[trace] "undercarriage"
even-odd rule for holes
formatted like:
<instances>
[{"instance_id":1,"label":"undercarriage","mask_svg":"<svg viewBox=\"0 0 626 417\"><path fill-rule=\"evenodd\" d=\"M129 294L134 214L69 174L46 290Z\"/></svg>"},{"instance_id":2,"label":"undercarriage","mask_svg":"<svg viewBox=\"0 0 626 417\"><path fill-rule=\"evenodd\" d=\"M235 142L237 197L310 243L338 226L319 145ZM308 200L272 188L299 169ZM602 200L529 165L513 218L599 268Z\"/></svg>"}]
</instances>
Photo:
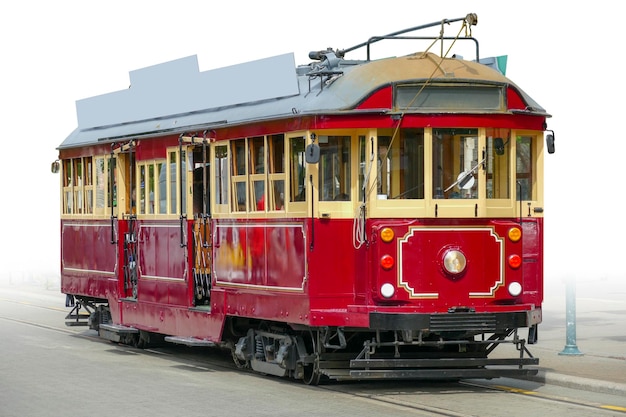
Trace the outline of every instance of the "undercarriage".
<instances>
[{"instance_id":1,"label":"undercarriage","mask_svg":"<svg viewBox=\"0 0 626 417\"><path fill-rule=\"evenodd\" d=\"M537 375L539 360L528 351L527 344L536 342L536 325L530 327L528 340L519 337L518 327L500 328L493 332L477 331L476 327L444 331L364 329L360 328L292 326L282 323L239 318L229 318L221 346L230 348L235 364L241 368L248 368L260 373L299 380L314 386L323 380L420 379L446 379L518 377ZM157 334L122 325L113 324L108 306L94 299L68 297L68 306L73 308L66 318L66 325L87 325L105 339L138 347L144 347L155 342L168 342L196 346L216 346L213 342L196 338Z\"/></svg>"},{"instance_id":2,"label":"undercarriage","mask_svg":"<svg viewBox=\"0 0 626 417\"><path fill-rule=\"evenodd\" d=\"M306 384L317 384L323 378L336 380L397 379L436 379L491 378L510 376L528 376L537 374L538 360L527 349L526 340L519 338L517 329L510 329L503 333L472 335L463 334L453 335L432 334L420 331L384 331L366 332L356 329L332 328L320 328L295 331L287 331L279 325L274 327L265 325L255 329L250 328L245 336L241 336L233 348L233 357L238 366L245 366L261 373L303 380ZM512 357L489 357L496 347L509 344L515 348L516 355Z\"/></svg>"}]
</instances>

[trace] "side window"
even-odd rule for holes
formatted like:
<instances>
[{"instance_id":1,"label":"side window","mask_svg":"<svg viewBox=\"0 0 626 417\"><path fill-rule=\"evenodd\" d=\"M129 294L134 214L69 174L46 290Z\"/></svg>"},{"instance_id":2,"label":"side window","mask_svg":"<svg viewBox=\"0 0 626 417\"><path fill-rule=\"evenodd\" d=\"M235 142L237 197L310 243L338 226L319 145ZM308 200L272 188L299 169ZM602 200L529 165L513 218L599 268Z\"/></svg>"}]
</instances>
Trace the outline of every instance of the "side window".
<instances>
[{"instance_id":1,"label":"side window","mask_svg":"<svg viewBox=\"0 0 626 417\"><path fill-rule=\"evenodd\" d=\"M265 148L265 137L254 137L248 139L249 151L249 169L250 177L249 186L251 193L250 200L252 204L251 211L265 211L266 207L266 185Z\"/></svg>"},{"instance_id":2,"label":"side window","mask_svg":"<svg viewBox=\"0 0 626 417\"><path fill-rule=\"evenodd\" d=\"M138 164L138 179L139 184L137 188L139 194L137 212L139 214L146 214L146 191L147 173L146 164Z\"/></svg>"},{"instance_id":3,"label":"side window","mask_svg":"<svg viewBox=\"0 0 626 417\"><path fill-rule=\"evenodd\" d=\"M224 213L228 211L229 192L229 172L228 149L228 145L217 145L214 149L215 154L213 159L215 180L214 190L216 210L221 213Z\"/></svg>"},{"instance_id":4,"label":"side window","mask_svg":"<svg viewBox=\"0 0 626 417\"><path fill-rule=\"evenodd\" d=\"M83 160L83 180L84 184L83 188L84 198L84 214L93 214L94 210L94 195L93 172L94 167L93 164L93 157L84 157Z\"/></svg>"},{"instance_id":5,"label":"side window","mask_svg":"<svg viewBox=\"0 0 626 417\"><path fill-rule=\"evenodd\" d=\"M107 158L108 163L106 169L106 177L107 185L106 200L105 204L109 207L113 207L112 211L116 214L117 206L117 172L116 168L117 164L117 157L112 156Z\"/></svg>"},{"instance_id":6,"label":"side window","mask_svg":"<svg viewBox=\"0 0 626 417\"><path fill-rule=\"evenodd\" d=\"M162 214L167 214L167 178L168 173L167 166L168 165L165 160L157 163L156 167L157 171L158 183L157 192L155 197L155 201L158 201L157 209L157 213Z\"/></svg>"},{"instance_id":7,"label":"side window","mask_svg":"<svg viewBox=\"0 0 626 417\"><path fill-rule=\"evenodd\" d=\"M63 182L62 186L63 190L63 214L73 214L74 212L73 174L73 164L71 159L63 160Z\"/></svg>"},{"instance_id":8,"label":"side window","mask_svg":"<svg viewBox=\"0 0 626 417\"><path fill-rule=\"evenodd\" d=\"M168 162L169 162L168 166L169 174L168 178L170 179L167 184L167 191L169 203L169 208L168 213L173 214L177 213L177 206L178 198L179 194L177 188L177 181L179 174L179 169L177 163L177 156L176 152L169 152Z\"/></svg>"},{"instance_id":9,"label":"side window","mask_svg":"<svg viewBox=\"0 0 626 417\"><path fill-rule=\"evenodd\" d=\"M157 208L156 204L157 199L157 188L155 185L157 181L156 173L157 171L157 167L163 162L152 161L149 161L138 164L138 182L137 186L139 195L138 214L157 214Z\"/></svg>"},{"instance_id":10,"label":"side window","mask_svg":"<svg viewBox=\"0 0 626 417\"><path fill-rule=\"evenodd\" d=\"M320 154L319 168L320 172L319 197L319 201L347 201L351 200L351 136L319 136Z\"/></svg>"},{"instance_id":11,"label":"side window","mask_svg":"<svg viewBox=\"0 0 626 417\"><path fill-rule=\"evenodd\" d=\"M167 152L167 162L156 162L155 168L158 181L158 186L156 189L155 201L158 201L158 214L179 214L183 212L187 212L186 208L187 196L188 192L187 185L187 153L185 150L179 155L178 149ZM182 170L181 182L179 178ZM181 170L180 164L183 164Z\"/></svg>"},{"instance_id":12,"label":"side window","mask_svg":"<svg viewBox=\"0 0 626 417\"><path fill-rule=\"evenodd\" d=\"M246 139L239 139L231 142L232 172L232 211L237 212L247 212L247 186Z\"/></svg>"},{"instance_id":13,"label":"side window","mask_svg":"<svg viewBox=\"0 0 626 417\"><path fill-rule=\"evenodd\" d=\"M195 215L202 213L210 214L210 195L211 191L210 182L210 171L211 167L210 160L209 149L202 146L197 146L193 151L193 185L192 190L193 196L192 213Z\"/></svg>"},{"instance_id":14,"label":"side window","mask_svg":"<svg viewBox=\"0 0 626 417\"><path fill-rule=\"evenodd\" d=\"M533 200L535 197L535 172L534 168L535 162L533 144L534 137L528 136L518 136L516 142L516 179L518 186L516 187L517 191L516 195L518 200Z\"/></svg>"},{"instance_id":15,"label":"side window","mask_svg":"<svg viewBox=\"0 0 626 417\"><path fill-rule=\"evenodd\" d=\"M75 214L84 214L84 200L83 196L84 178L84 171L82 162L81 158L72 159L73 165L72 174L73 172L72 180L74 196L75 208Z\"/></svg>"},{"instance_id":16,"label":"side window","mask_svg":"<svg viewBox=\"0 0 626 417\"><path fill-rule=\"evenodd\" d=\"M94 172L93 157L81 157L77 158L63 160L63 214L94 214L94 185L93 180Z\"/></svg>"},{"instance_id":17,"label":"side window","mask_svg":"<svg viewBox=\"0 0 626 417\"><path fill-rule=\"evenodd\" d=\"M283 134L238 139L230 142L230 157L232 161L230 170L231 212L263 212L284 210L284 200L286 175L285 170L285 143ZM216 167L216 177L219 187L224 181L224 169ZM219 164L228 162L225 157L219 162L218 154L223 154L227 148L216 146L216 158ZM226 196L220 195L218 190L216 197L216 205Z\"/></svg>"},{"instance_id":18,"label":"side window","mask_svg":"<svg viewBox=\"0 0 626 417\"><path fill-rule=\"evenodd\" d=\"M284 210L285 174L285 143L283 134L268 136L268 144L269 150L268 154L269 160L269 200L268 211L277 211Z\"/></svg>"},{"instance_id":19,"label":"side window","mask_svg":"<svg viewBox=\"0 0 626 417\"><path fill-rule=\"evenodd\" d=\"M305 201L306 197L305 168L306 168L305 151L305 142L304 137L295 137L290 139L289 143L290 151L290 170L289 174L290 186L289 192L290 196L290 202L298 202Z\"/></svg>"},{"instance_id":20,"label":"side window","mask_svg":"<svg viewBox=\"0 0 626 417\"><path fill-rule=\"evenodd\" d=\"M108 177L106 167L106 161L104 157L94 157L95 202L95 211L99 214L103 214L106 207L108 207L108 202L106 190L107 190Z\"/></svg>"},{"instance_id":21,"label":"side window","mask_svg":"<svg viewBox=\"0 0 626 417\"><path fill-rule=\"evenodd\" d=\"M156 169L157 165L151 162L147 167L146 180L144 183L146 208L145 207L146 214L156 214L156 204L155 206L156 198Z\"/></svg>"}]
</instances>

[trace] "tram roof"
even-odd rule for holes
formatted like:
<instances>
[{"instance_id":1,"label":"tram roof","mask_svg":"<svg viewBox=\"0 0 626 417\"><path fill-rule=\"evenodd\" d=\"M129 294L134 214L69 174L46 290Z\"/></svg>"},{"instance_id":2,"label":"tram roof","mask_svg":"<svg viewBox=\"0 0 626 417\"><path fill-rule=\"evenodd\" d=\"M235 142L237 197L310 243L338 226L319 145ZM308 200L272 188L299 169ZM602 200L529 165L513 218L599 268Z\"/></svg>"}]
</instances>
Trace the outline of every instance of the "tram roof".
<instances>
[{"instance_id":1,"label":"tram roof","mask_svg":"<svg viewBox=\"0 0 626 417\"><path fill-rule=\"evenodd\" d=\"M76 101L78 127L60 144L59 149L111 142L144 136L161 136L206 129L211 129L259 121L295 117L305 115L349 112L376 89L395 82L429 80L439 82L480 82L514 86L524 98L531 114L545 114L545 110L500 72L480 63L453 58L442 58L431 53L420 53L371 61L351 61L331 56L326 65L317 61L307 65L295 66L294 55L290 53L227 67L200 72L196 55L129 72L130 88Z\"/></svg>"}]
</instances>

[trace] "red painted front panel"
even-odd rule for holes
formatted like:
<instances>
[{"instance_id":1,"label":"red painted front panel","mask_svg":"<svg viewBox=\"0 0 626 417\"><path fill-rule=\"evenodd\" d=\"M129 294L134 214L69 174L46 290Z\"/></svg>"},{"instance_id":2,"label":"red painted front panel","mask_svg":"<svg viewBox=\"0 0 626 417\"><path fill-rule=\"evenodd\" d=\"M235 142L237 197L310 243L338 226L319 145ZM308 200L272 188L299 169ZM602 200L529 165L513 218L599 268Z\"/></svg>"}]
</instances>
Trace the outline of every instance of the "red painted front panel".
<instances>
[{"instance_id":1,"label":"red painted front panel","mask_svg":"<svg viewBox=\"0 0 626 417\"><path fill-rule=\"evenodd\" d=\"M463 220L421 222L417 220L393 220L372 222L372 279L370 288L374 304L391 308L395 311L405 311L444 312L451 308L470 308L476 311L504 311L529 310L533 305L540 306L542 299L542 276L543 264L540 249L542 244L541 221L537 219L521 225L517 221ZM448 249L460 250L465 256L468 264L463 274L451 275L443 269L443 256ZM383 227L394 229L395 237L389 244L382 241L379 234ZM390 283L397 289L392 298L384 298L379 291L384 283ZM512 226L523 229L522 240L514 242L509 239L507 233ZM507 287L512 282L519 282L524 290L517 298L509 294ZM380 264L380 259L385 255L390 255L396 262L391 269L385 270ZM513 269L507 261L511 255L519 255L523 260L522 266Z\"/></svg>"},{"instance_id":2,"label":"red painted front panel","mask_svg":"<svg viewBox=\"0 0 626 417\"><path fill-rule=\"evenodd\" d=\"M472 298L494 297L496 290L504 284L504 239L496 234L492 227L466 227L462 226L440 227L431 227L411 226L397 242L398 273L398 284L410 299L437 299L449 306L467 305L475 303ZM459 276L453 276L445 273L441 261L447 248L461 250L467 258L467 271Z\"/></svg>"}]
</instances>

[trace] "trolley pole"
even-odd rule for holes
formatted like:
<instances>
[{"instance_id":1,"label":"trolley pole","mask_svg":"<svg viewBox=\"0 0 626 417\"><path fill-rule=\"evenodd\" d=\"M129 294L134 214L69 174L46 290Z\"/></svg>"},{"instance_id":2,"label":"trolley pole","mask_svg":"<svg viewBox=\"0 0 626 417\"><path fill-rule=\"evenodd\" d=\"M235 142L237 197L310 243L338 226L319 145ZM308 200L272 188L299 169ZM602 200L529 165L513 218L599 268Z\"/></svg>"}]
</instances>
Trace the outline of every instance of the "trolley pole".
<instances>
[{"instance_id":1,"label":"trolley pole","mask_svg":"<svg viewBox=\"0 0 626 417\"><path fill-rule=\"evenodd\" d=\"M584 355L579 350L576 344L576 306L575 281L573 278L569 278L566 283L566 344L563 351L559 352L559 355Z\"/></svg>"}]
</instances>

